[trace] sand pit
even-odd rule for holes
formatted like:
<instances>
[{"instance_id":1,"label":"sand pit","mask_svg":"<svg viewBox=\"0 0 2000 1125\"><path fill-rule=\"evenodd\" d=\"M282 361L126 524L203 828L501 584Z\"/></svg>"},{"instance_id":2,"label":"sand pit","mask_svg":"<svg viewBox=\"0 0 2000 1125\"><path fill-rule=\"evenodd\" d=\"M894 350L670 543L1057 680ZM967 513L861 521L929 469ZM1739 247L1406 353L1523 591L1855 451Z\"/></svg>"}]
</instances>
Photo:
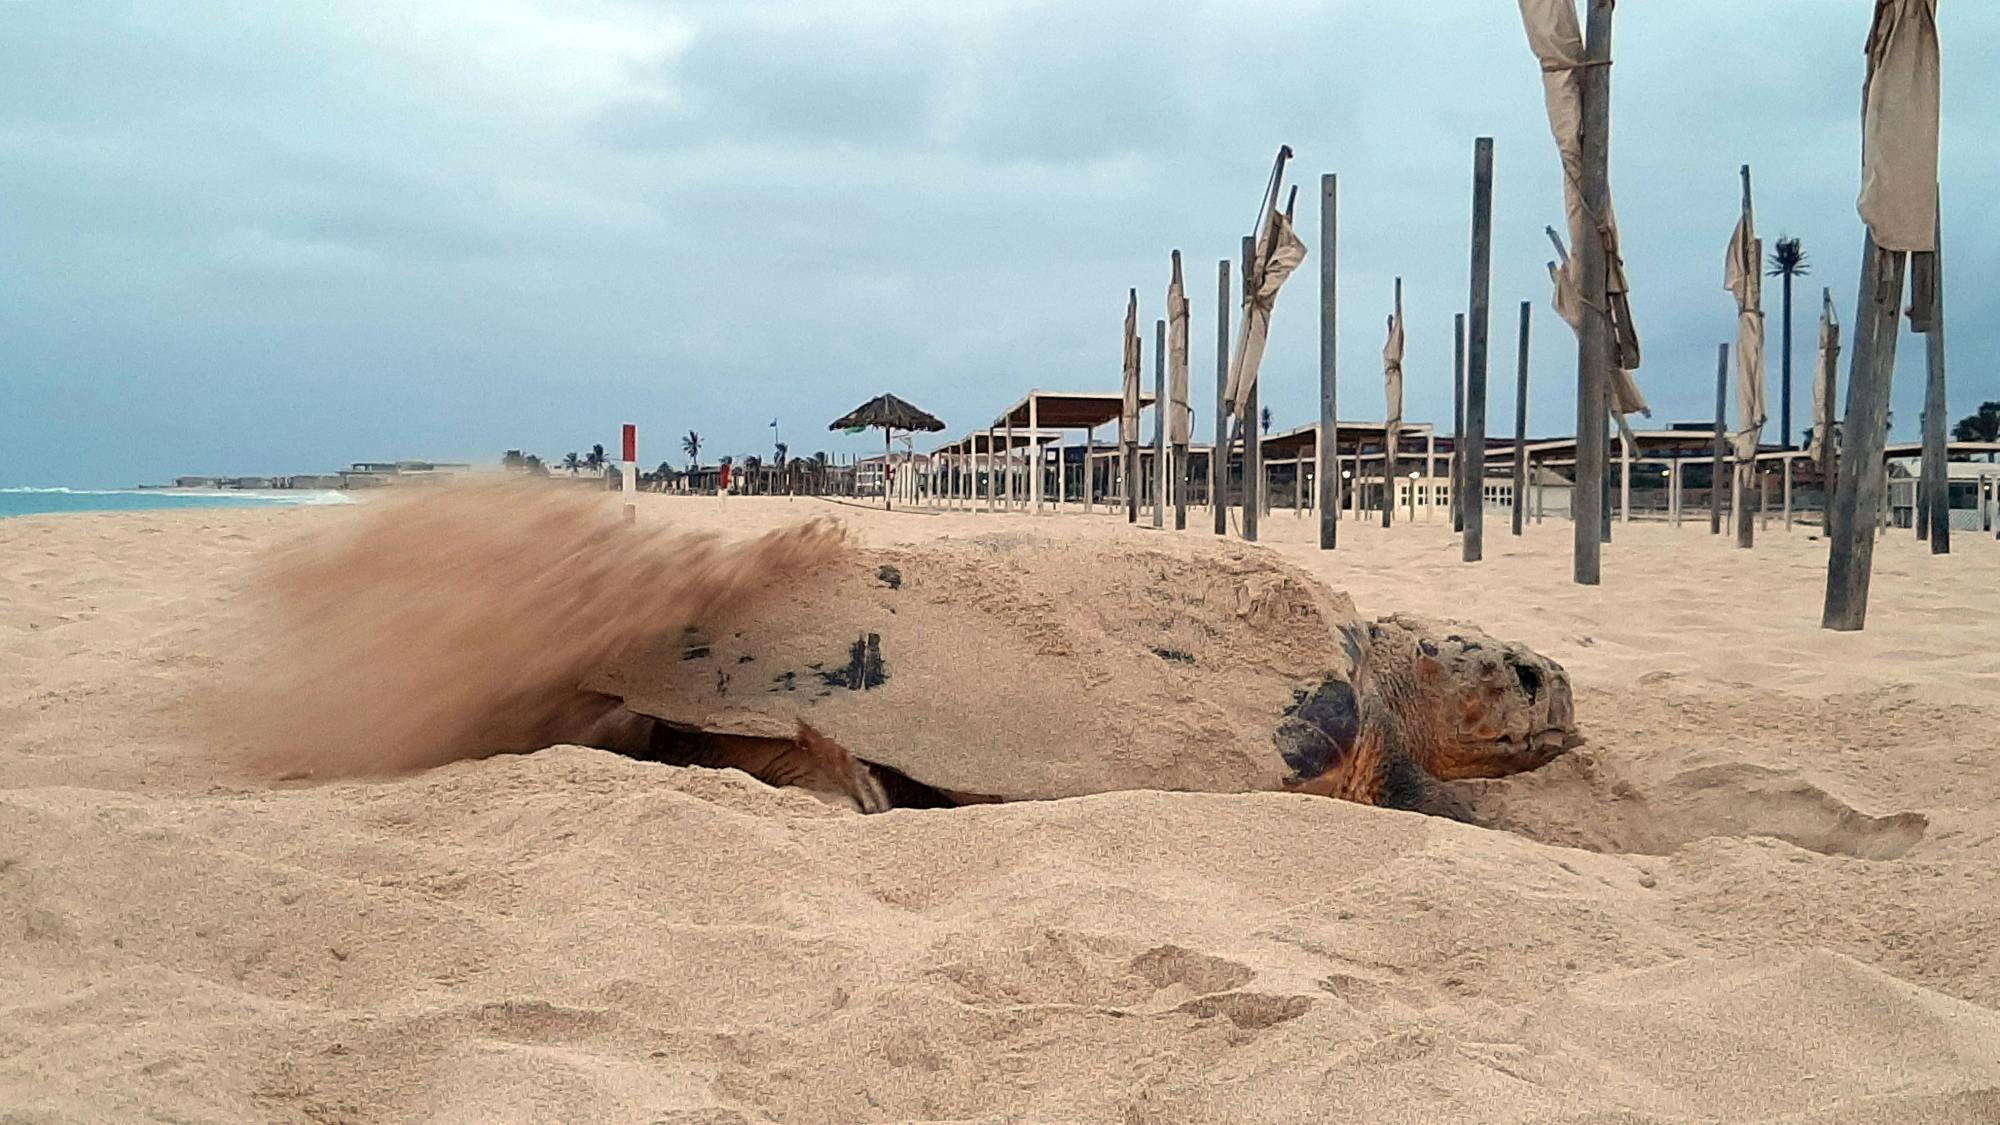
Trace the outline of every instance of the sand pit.
<instances>
[{"instance_id":1,"label":"sand pit","mask_svg":"<svg viewBox=\"0 0 2000 1125\"><path fill-rule=\"evenodd\" d=\"M1993 1121L2000 1106L2000 833L1990 799L2000 781L2000 627L1979 605L2000 558L1977 543L1938 561L1893 538L1882 546L1869 632L1835 636L1816 629L1818 543L1770 534L1750 556L1691 530L1624 528L1597 592L1567 585L1565 524L1490 543L1488 565L1461 568L1443 529L1346 527L1338 554L1319 555L1283 516L1266 522L1270 549L1351 594L1366 617L1397 610L1468 619L1555 656L1572 672L1586 745L1532 775L1470 784L1499 831L1299 795L1118 793L1065 801L856 816L734 773L661 767L578 747L460 762L397 777L269 781L215 739L185 705L235 666L237 580L267 550L354 519L328 510L51 517L0 521L0 1108L24 1119L853 1121ZM831 511L869 548L1024 530L1151 548L1161 537L1106 519L896 515L739 498L646 503L639 532L718 531L717 551ZM362 714L395 683L312 685L301 707L345 698Z\"/></svg>"}]
</instances>

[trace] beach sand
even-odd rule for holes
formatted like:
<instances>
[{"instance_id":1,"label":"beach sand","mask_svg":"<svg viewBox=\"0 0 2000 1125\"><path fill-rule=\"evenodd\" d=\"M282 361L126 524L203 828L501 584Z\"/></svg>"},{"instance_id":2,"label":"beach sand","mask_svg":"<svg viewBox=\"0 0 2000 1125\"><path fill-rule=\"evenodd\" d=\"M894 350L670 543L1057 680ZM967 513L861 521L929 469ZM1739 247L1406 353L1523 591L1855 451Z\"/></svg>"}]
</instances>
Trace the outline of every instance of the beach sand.
<instances>
[{"instance_id":1,"label":"beach sand","mask_svg":"<svg viewBox=\"0 0 2000 1125\"><path fill-rule=\"evenodd\" d=\"M233 579L266 550L366 515L357 507L81 515L0 520L0 1121L961 1121L1996 1122L2000 1101L2000 543L1969 535L1944 559L1897 531L1879 545L1868 631L1839 635L1818 629L1824 549L1807 528L1767 530L1747 553L1697 527L1619 526L1596 590L1568 582L1569 524L1487 530L1488 561L1465 567L1446 525L1342 523L1339 552L1316 551L1313 522L1280 511L1263 522L1268 548L1350 594L1365 617L1400 610L1469 621L1559 659L1572 673L1585 745L1539 773L1467 787L1488 829L1299 795L1114 794L1074 800L858 817L736 774L653 766L574 746L464 762L400 777L272 782L209 745L193 705L232 659ZM642 497L640 525L722 529L735 538L833 514L861 544L913 544L1011 529L1157 545L1162 534L1112 516L885 513L825 501ZM366 683L302 685L321 705Z\"/></svg>"}]
</instances>

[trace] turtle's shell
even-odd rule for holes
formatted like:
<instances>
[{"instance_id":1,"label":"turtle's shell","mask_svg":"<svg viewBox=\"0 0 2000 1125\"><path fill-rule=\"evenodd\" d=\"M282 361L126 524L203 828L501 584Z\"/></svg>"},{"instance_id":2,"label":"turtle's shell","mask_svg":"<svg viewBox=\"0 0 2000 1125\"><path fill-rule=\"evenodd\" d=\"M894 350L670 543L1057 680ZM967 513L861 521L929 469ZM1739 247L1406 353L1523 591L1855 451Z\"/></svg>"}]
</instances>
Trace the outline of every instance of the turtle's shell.
<instances>
[{"instance_id":1,"label":"turtle's shell","mask_svg":"<svg viewBox=\"0 0 2000 1125\"><path fill-rule=\"evenodd\" d=\"M1140 788L1221 792L1277 789L1324 766L1314 760L1321 732L1352 720L1359 696L1361 629L1352 602L1267 553L1206 540L1168 540L1159 548L1010 533L848 553L819 582L787 583L742 616L665 640L607 670L587 687L625 698L628 708L678 727L757 737L791 738L801 719L866 759L953 794L1011 799L1049 798Z\"/></svg>"}]
</instances>

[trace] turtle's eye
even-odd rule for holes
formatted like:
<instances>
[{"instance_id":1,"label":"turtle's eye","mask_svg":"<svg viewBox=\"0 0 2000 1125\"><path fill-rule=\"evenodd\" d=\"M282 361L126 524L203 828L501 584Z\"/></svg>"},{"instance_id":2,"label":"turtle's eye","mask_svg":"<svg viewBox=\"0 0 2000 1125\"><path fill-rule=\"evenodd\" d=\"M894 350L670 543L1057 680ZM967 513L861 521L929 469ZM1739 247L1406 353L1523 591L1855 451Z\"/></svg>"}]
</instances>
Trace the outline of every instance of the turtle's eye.
<instances>
[{"instance_id":1,"label":"turtle's eye","mask_svg":"<svg viewBox=\"0 0 2000 1125\"><path fill-rule=\"evenodd\" d=\"M1281 756L1298 781L1320 776L1338 767L1353 749L1361 729L1358 700L1352 685L1343 679L1326 679L1287 710L1274 735Z\"/></svg>"},{"instance_id":2,"label":"turtle's eye","mask_svg":"<svg viewBox=\"0 0 2000 1125\"><path fill-rule=\"evenodd\" d=\"M1538 669L1524 663L1514 665L1517 677L1530 702L1536 700L1542 688L1542 676Z\"/></svg>"}]
</instances>

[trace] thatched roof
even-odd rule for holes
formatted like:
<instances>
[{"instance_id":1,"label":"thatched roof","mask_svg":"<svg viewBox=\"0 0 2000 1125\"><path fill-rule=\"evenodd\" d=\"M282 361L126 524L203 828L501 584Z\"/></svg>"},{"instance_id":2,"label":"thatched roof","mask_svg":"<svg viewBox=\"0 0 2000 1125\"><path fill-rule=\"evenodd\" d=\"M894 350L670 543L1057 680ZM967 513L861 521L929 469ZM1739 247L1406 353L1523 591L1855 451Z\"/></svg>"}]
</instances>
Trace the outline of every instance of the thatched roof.
<instances>
[{"instance_id":1,"label":"thatched roof","mask_svg":"<svg viewBox=\"0 0 2000 1125\"><path fill-rule=\"evenodd\" d=\"M867 402L829 425L829 430L840 430L858 427L870 427L909 431L937 432L946 429L945 423L928 413L891 394L884 394Z\"/></svg>"}]
</instances>

